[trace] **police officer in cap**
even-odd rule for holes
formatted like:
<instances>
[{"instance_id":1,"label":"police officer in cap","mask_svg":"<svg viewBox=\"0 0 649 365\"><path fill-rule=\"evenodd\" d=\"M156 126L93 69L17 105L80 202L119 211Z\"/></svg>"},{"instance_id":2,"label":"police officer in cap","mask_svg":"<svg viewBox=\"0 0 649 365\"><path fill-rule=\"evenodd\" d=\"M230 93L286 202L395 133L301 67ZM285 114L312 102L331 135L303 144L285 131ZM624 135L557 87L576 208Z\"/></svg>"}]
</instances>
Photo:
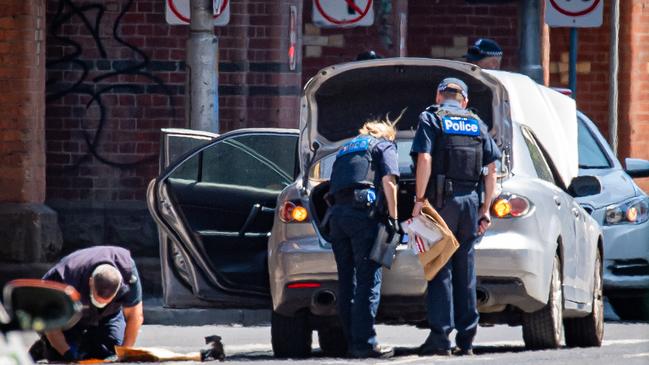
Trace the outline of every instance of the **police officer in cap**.
<instances>
[{"instance_id":1,"label":"police officer in cap","mask_svg":"<svg viewBox=\"0 0 649 365\"><path fill-rule=\"evenodd\" d=\"M83 310L81 319L72 327L63 331L57 330L46 332L43 337L34 344L30 350L30 354L35 361L41 360L74 362L86 359L106 359L115 355L115 346L123 346L132 347L135 343L143 321L142 290L138 272L129 251L123 248L111 246L96 246L77 251L65 257L45 274L43 279L64 283L73 287L80 293Z\"/></svg>"},{"instance_id":2,"label":"police officer in cap","mask_svg":"<svg viewBox=\"0 0 649 365\"><path fill-rule=\"evenodd\" d=\"M369 258L379 227L379 223L383 221L393 233L402 233L397 218L397 178L399 174L397 149L394 141L396 134L393 124L388 121L369 121L359 130L360 134L341 147L334 163L331 177L329 194L333 197L334 203L331 208L329 225L331 241L339 275L338 311L346 338L350 355L356 358L379 357L384 358L393 356L393 349L378 345L374 326L376 313L379 305L382 274L381 266ZM386 201L387 211L382 211L379 201Z\"/></svg>"},{"instance_id":3,"label":"police officer in cap","mask_svg":"<svg viewBox=\"0 0 649 365\"><path fill-rule=\"evenodd\" d=\"M503 53L502 49L496 41L486 38L480 38L470 47L464 57L468 62L473 63L484 69L492 69L496 70L500 69Z\"/></svg>"},{"instance_id":4,"label":"police officer in cap","mask_svg":"<svg viewBox=\"0 0 649 365\"><path fill-rule=\"evenodd\" d=\"M462 355L472 354L472 343L476 333L479 318L476 300L476 280L474 262L474 243L489 227L491 223L489 208L496 191L496 172L495 161L499 159L501 154L495 142L490 136L486 126L477 115L466 109L468 102L468 86L458 78L446 78L438 85L435 104L421 113L417 131L412 146L411 154L416 163L416 195L413 216L419 215L424 204L433 204L458 239L460 246L451 259L428 284L427 295L427 316L430 332L426 341L420 348L420 355L451 355L450 332L455 328L457 332L455 353ZM484 183L484 203L480 206L479 183Z\"/></svg>"}]
</instances>

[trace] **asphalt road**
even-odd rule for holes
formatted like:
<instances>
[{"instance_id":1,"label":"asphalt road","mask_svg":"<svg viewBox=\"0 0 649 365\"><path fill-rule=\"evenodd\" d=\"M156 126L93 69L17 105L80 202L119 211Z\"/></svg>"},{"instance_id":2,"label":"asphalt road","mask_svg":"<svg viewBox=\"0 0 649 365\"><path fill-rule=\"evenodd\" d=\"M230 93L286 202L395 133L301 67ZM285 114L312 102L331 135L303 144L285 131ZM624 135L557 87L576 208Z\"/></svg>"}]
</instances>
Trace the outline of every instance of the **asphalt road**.
<instances>
[{"instance_id":1,"label":"asphalt road","mask_svg":"<svg viewBox=\"0 0 649 365\"><path fill-rule=\"evenodd\" d=\"M202 347L204 337L215 334L220 335L223 339L228 362L241 363L257 362L267 364L334 364L357 363L423 364L440 363L467 364L485 363L502 364L607 364L649 364L649 323L607 322L605 329L605 340L602 348L580 349L563 348L558 350L538 351L526 351L523 345L520 327L497 326L489 328L480 328L476 341L476 355L472 357L455 357L451 358L429 357L418 357L415 353L417 346L424 341L428 332L408 326L378 326L378 335L382 342L396 347L398 356L389 360L375 360L355 361L322 357L317 347L317 334L314 333L314 353L312 358L303 360L278 360L273 358L270 343L270 327L209 326L191 327L180 327L149 325L144 327L138 341L138 346L148 346L164 348L177 352L186 353L196 351Z\"/></svg>"}]
</instances>

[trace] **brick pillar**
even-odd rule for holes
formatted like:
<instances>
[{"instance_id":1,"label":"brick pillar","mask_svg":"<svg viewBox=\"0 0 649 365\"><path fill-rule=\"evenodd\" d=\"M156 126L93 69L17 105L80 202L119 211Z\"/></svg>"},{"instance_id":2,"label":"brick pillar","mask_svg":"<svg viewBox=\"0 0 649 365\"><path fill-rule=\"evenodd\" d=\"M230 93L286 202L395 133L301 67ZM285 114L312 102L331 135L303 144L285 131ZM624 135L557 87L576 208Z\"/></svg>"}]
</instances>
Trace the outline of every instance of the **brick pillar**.
<instances>
[{"instance_id":1,"label":"brick pillar","mask_svg":"<svg viewBox=\"0 0 649 365\"><path fill-rule=\"evenodd\" d=\"M0 9L0 164L0 247L0 261L42 261L57 253L61 246L61 234L58 227L56 213L43 204L45 197L45 167L44 102L45 68L44 45L45 5L43 0L12 0L2 2Z\"/></svg>"},{"instance_id":2,"label":"brick pillar","mask_svg":"<svg viewBox=\"0 0 649 365\"><path fill-rule=\"evenodd\" d=\"M649 93L649 44L646 40L649 36L649 0L631 0L620 3L620 34L619 109L618 133L619 145L619 156L622 163L626 157L649 159ZM649 179L637 179L636 181L644 191L649 191Z\"/></svg>"}]
</instances>

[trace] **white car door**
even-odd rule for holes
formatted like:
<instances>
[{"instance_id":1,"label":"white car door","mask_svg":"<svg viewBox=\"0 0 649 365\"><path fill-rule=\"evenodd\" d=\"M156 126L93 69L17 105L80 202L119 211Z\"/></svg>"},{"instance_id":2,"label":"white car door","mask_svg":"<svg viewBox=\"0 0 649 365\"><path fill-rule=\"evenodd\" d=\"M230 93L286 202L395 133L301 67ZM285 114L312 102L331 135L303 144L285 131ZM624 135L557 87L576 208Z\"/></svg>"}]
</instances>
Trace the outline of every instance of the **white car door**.
<instances>
[{"instance_id":1,"label":"white car door","mask_svg":"<svg viewBox=\"0 0 649 365\"><path fill-rule=\"evenodd\" d=\"M544 152L542 147L536 139L533 132L528 127L522 127L522 134L530 152L530 156L536 170L537 174L544 184L552 193L552 199L557 208L557 212L561 222L561 231L563 282L563 286L564 296L566 300L574 301L577 297L576 289L578 281L578 277L577 273L579 264L578 259L579 255L577 247L575 218L572 209L573 199L568 195L562 189L558 187L550 165L552 161L548 157Z\"/></svg>"}]
</instances>

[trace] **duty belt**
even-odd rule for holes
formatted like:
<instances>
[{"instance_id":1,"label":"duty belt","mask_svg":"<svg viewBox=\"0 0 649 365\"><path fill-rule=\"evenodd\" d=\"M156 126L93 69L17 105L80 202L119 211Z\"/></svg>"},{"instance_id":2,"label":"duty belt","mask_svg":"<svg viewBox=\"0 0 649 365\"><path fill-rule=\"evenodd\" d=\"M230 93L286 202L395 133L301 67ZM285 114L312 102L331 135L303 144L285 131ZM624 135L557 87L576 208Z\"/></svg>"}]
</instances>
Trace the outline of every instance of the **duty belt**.
<instances>
[{"instance_id":1,"label":"duty belt","mask_svg":"<svg viewBox=\"0 0 649 365\"><path fill-rule=\"evenodd\" d=\"M338 191L334 195L334 204L350 204L354 203L354 193L355 189L353 188L349 188Z\"/></svg>"}]
</instances>

